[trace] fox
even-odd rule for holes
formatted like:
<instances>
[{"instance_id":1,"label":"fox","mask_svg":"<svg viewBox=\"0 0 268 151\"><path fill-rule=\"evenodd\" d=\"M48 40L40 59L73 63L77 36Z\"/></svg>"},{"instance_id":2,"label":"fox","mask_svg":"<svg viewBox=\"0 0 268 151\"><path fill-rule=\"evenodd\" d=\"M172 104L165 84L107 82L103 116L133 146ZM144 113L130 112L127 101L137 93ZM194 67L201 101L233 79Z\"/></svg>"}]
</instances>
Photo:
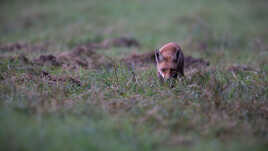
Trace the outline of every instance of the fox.
<instances>
[{"instance_id":1,"label":"fox","mask_svg":"<svg viewBox=\"0 0 268 151\"><path fill-rule=\"evenodd\" d=\"M177 79L177 76L184 77L184 55L182 51L182 49L177 43L173 42L169 42L161 47L160 49L156 49L155 52L155 58L156 62L157 74L161 82L162 81L166 81L172 79Z\"/></svg>"}]
</instances>

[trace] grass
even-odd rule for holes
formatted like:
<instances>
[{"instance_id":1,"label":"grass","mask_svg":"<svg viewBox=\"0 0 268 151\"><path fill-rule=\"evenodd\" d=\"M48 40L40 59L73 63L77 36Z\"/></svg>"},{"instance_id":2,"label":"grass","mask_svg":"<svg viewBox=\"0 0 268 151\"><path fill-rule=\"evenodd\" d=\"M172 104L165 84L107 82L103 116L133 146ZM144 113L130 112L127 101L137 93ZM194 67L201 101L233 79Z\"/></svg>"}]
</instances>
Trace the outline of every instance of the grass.
<instances>
[{"instance_id":1,"label":"grass","mask_svg":"<svg viewBox=\"0 0 268 151\"><path fill-rule=\"evenodd\" d=\"M268 33L267 29L268 19L267 2L263 0L252 1L248 0L226 1L201 0L197 1L189 0L176 1L172 0L168 2L160 0L112 0L108 1L100 0L60 0L54 1L30 0L18 1L13 0L1 2L0 27L0 44L19 42L26 42L31 44L42 43L48 43L47 50L33 51L26 50L12 51L0 50L1 59L0 68L0 150L7 150L146 150L192 150L196 151L211 150L267 150L268 130L268 75L268 55L267 50ZM186 55L203 58L210 61L210 67L191 72L172 89L165 85L160 85L155 72L155 67L151 65L144 69L140 68L130 70L118 60L134 52L147 52L159 47L169 41L175 41L181 44ZM141 48L119 48L115 47L98 50L97 53L112 58L118 62L112 68L66 70L65 68L50 66L43 66L26 63L18 57L21 53L31 58L44 54L55 54L73 49L77 45L92 42L99 42L106 39L129 35L141 43ZM78 78L82 85L78 85L65 77ZM48 72L56 81L42 75L44 71ZM244 70L242 66L246 66L251 70ZM13 59L5 57L11 55Z\"/></svg>"}]
</instances>

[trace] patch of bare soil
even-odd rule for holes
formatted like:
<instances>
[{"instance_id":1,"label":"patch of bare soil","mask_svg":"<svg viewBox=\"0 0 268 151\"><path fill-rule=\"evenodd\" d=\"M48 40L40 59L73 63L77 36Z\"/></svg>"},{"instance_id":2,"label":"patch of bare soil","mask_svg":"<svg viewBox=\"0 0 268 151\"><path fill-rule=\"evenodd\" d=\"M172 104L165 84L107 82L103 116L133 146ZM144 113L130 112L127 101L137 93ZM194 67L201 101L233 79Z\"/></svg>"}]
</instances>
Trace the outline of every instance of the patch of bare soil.
<instances>
[{"instance_id":1,"label":"patch of bare soil","mask_svg":"<svg viewBox=\"0 0 268 151\"><path fill-rule=\"evenodd\" d=\"M42 55L38 58L33 60L34 63L41 65L50 65L59 66L62 64L57 60L56 56L55 56L51 54L47 55Z\"/></svg>"},{"instance_id":2,"label":"patch of bare soil","mask_svg":"<svg viewBox=\"0 0 268 151\"><path fill-rule=\"evenodd\" d=\"M80 66L86 68L92 68L96 69L102 67L108 67L112 65L113 63L112 59L108 57L98 54L91 48L90 48L83 46L78 46L73 50L69 52L64 52L58 55L56 58L61 64L64 64L71 67L75 67Z\"/></svg>"},{"instance_id":3,"label":"patch of bare soil","mask_svg":"<svg viewBox=\"0 0 268 151\"><path fill-rule=\"evenodd\" d=\"M122 59L121 61L128 64L134 64L136 66L145 66L149 63L155 63L155 56L153 50L152 52L142 53L144 54L139 54L135 53Z\"/></svg>"},{"instance_id":4,"label":"patch of bare soil","mask_svg":"<svg viewBox=\"0 0 268 151\"><path fill-rule=\"evenodd\" d=\"M48 48L48 43L43 43L31 44L23 42L16 42L16 43L0 44L0 51L5 52L9 52L22 50L31 51L29 52L34 51L40 51L47 50Z\"/></svg>"},{"instance_id":5,"label":"patch of bare soil","mask_svg":"<svg viewBox=\"0 0 268 151\"><path fill-rule=\"evenodd\" d=\"M97 69L101 67L109 67L113 65L114 61L110 58L106 56L96 53L96 49L106 49L112 47L140 47L139 42L135 39L128 37L121 37L117 38L105 40L99 43L90 43L82 45L79 45L70 51L65 51L56 55L50 54L46 55L42 55L30 61L26 56L20 54L19 59L24 61L24 63L31 63L46 66L60 66L65 67L68 69L76 69L80 67L86 68ZM139 54L133 54L124 58L119 61L128 65L133 65L136 67L148 66L150 64L155 63L155 59L154 52L152 51L147 53ZM12 43L4 45L0 45L0 50L9 51L14 51L23 49L27 49L30 51L45 49L47 45L46 44L42 45L32 45L25 43ZM200 58L194 58L190 56L185 56L185 66L186 70L189 68L194 68L207 67L209 64L209 62Z\"/></svg>"},{"instance_id":6,"label":"patch of bare soil","mask_svg":"<svg viewBox=\"0 0 268 151\"><path fill-rule=\"evenodd\" d=\"M79 46L77 47L71 51L67 52L63 52L57 55L42 55L38 58L33 60L33 62L38 64L41 65L45 65L62 66L74 69L80 66L84 68L91 68L96 69L102 67L107 67L112 65L112 59L108 57L101 55L97 54L92 48L84 46Z\"/></svg>"},{"instance_id":7,"label":"patch of bare soil","mask_svg":"<svg viewBox=\"0 0 268 151\"><path fill-rule=\"evenodd\" d=\"M38 58L33 60L33 62L38 64L41 65L48 65L59 66L63 65L72 68L76 68L80 66L84 68L92 68L96 69L102 67L108 67L112 65L113 63L112 59L108 57L98 54L94 51L97 49L107 49L111 47L138 47L140 46L139 42L135 39L128 37L118 37L120 38L109 39L99 43L90 43L82 45L75 47L72 51L68 52L64 52L57 55L42 55Z\"/></svg>"},{"instance_id":8,"label":"patch of bare soil","mask_svg":"<svg viewBox=\"0 0 268 151\"><path fill-rule=\"evenodd\" d=\"M209 61L207 61L201 58L195 58L191 56L186 56L184 60L184 64L185 68L192 68L203 67L201 66L205 67L210 65Z\"/></svg>"},{"instance_id":9,"label":"patch of bare soil","mask_svg":"<svg viewBox=\"0 0 268 151\"><path fill-rule=\"evenodd\" d=\"M133 54L127 57L122 59L121 61L126 63L128 64L132 64L140 66L145 66L149 63L155 63L155 56L153 51L151 52L149 52L141 54ZM193 68L204 67L209 66L209 62L201 58L195 58L191 56L185 56L184 61L184 65L186 69L189 68Z\"/></svg>"},{"instance_id":10,"label":"patch of bare soil","mask_svg":"<svg viewBox=\"0 0 268 151\"><path fill-rule=\"evenodd\" d=\"M103 41L99 43L89 43L81 45L76 46L72 51L66 51L56 55L50 54L46 55L42 55L37 58L33 59L32 61L27 58L26 56L22 55L20 55L21 59L23 59L23 57L26 62L47 66L45 65L54 66L62 66L73 69L78 67L80 66L84 68L92 68L96 69L102 67L108 67L112 65L113 63L112 59L108 57L98 54L94 51L97 49L107 49L111 47L139 47L140 45L138 41L136 39L128 37L118 37L120 38L108 39ZM9 52L14 51L24 50L31 51L37 51L44 50L48 48L48 44L31 44L19 42L15 43L3 44L0 44L0 50L3 51Z\"/></svg>"}]
</instances>

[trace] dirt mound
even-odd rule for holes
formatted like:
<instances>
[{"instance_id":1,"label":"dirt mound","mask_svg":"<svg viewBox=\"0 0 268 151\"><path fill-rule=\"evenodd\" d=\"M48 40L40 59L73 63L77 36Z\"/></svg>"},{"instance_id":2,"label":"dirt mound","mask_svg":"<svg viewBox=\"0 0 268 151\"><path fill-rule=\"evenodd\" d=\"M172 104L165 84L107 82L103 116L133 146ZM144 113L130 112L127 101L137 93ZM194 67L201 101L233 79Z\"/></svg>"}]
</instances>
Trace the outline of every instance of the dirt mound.
<instances>
[{"instance_id":1,"label":"dirt mound","mask_svg":"<svg viewBox=\"0 0 268 151\"><path fill-rule=\"evenodd\" d=\"M203 66L205 67L210 65L209 61L207 61L201 58L195 58L191 56L186 56L184 60L184 67L187 68L194 67Z\"/></svg>"},{"instance_id":2,"label":"dirt mound","mask_svg":"<svg viewBox=\"0 0 268 151\"><path fill-rule=\"evenodd\" d=\"M155 61L155 57L154 52L146 52L148 53L139 54L135 53L122 59L121 61L128 64L134 64L139 66L143 66L148 64L149 63L154 63Z\"/></svg>"},{"instance_id":3,"label":"dirt mound","mask_svg":"<svg viewBox=\"0 0 268 151\"><path fill-rule=\"evenodd\" d=\"M26 57L24 55L20 55L29 63L34 63L39 65L60 66L66 66L70 68L76 68L80 66L86 68L92 68L96 69L102 67L108 67L112 65L113 63L112 59L110 58L96 53L95 50L100 49L107 49L111 47L138 47L140 46L139 42L135 39L130 37L121 37L117 38L109 39L103 41L99 43L92 43L92 42L85 44L79 45L72 50L70 51L65 51L59 54L55 55L54 54L42 55L37 58L36 58L31 61ZM20 50L33 51L47 50L48 46L47 44L31 44L27 43L17 42L18 43L0 44L0 50L3 51L16 51Z\"/></svg>"},{"instance_id":4,"label":"dirt mound","mask_svg":"<svg viewBox=\"0 0 268 151\"><path fill-rule=\"evenodd\" d=\"M111 66L113 62L111 58L98 54L92 49L87 47L81 46L79 46L72 51L70 52L64 52L58 55L57 58L59 61L65 64L70 65L76 65L81 66L87 68L95 68Z\"/></svg>"},{"instance_id":5,"label":"dirt mound","mask_svg":"<svg viewBox=\"0 0 268 151\"><path fill-rule=\"evenodd\" d=\"M128 64L133 64L141 66L147 65L149 63L155 63L155 58L153 50L152 52L149 52L141 54L133 54L127 57L120 60ZM184 64L185 68L196 68L202 66L207 67L205 66L209 66L209 62L203 59L199 58L195 58L191 56L185 56Z\"/></svg>"},{"instance_id":6,"label":"dirt mound","mask_svg":"<svg viewBox=\"0 0 268 151\"><path fill-rule=\"evenodd\" d=\"M41 65L50 65L57 66L61 65L61 64L54 55L48 54L50 55L42 55L38 58L33 60L33 62L38 64Z\"/></svg>"},{"instance_id":7,"label":"dirt mound","mask_svg":"<svg viewBox=\"0 0 268 151\"><path fill-rule=\"evenodd\" d=\"M34 63L41 65L47 65L60 66L64 65L65 66L73 69L78 67L81 66L85 68L92 68L96 69L102 67L106 67L111 66L112 62L112 59L98 54L91 48L83 46L78 46L80 47L77 47L71 51L67 52L63 52L57 55L50 55L52 54L46 55L42 55L38 58L33 60Z\"/></svg>"},{"instance_id":8,"label":"dirt mound","mask_svg":"<svg viewBox=\"0 0 268 151\"><path fill-rule=\"evenodd\" d=\"M42 43L33 44L21 42L16 42L16 43L0 44L0 51L6 52L7 51L14 51L21 50L34 51L38 51L47 50L48 48L48 44L46 43L40 44Z\"/></svg>"},{"instance_id":9,"label":"dirt mound","mask_svg":"<svg viewBox=\"0 0 268 151\"><path fill-rule=\"evenodd\" d=\"M28 58L25 54L21 54L17 56L3 56L5 55L0 56L1 61L2 60L7 60L11 62L17 61L21 64L27 64L45 66L53 66L64 67L67 69L76 69L80 67L87 68L98 69L102 67L109 67L113 65L111 64L114 64L112 59L108 57L101 55L97 53L92 49L87 48L87 47L80 46L70 51L60 53L56 55L51 54L45 55L41 55L37 58L32 59L32 60Z\"/></svg>"},{"instance_id":10,"label":"dirt mound","mask_svg":"<svg viewBox=\"0 0 268 151\"><path fill-rule=\"evenodd\" d=\"M96 53L96 49L106 49L112 47L140 47L139 43L136 39L128 37L118 37L120 38L108 39L103 41L99 43L90 43L79 45L70 51L65 51L56 55L50 54L46 55L42 55L37 58L30 60L23 55L20 56L23 61L27 63L32 63L40 65L59 66L63 66L69 69L75 69L80 67L97 69L101 67L109 67L113 65L114 61L110 58L106 56ZM154 52L152 51L147 53L139 54L135 53L120 60L120 61L129 65L133 65L137 67L140 66L147 66L148 64L155 63L155 59ZM0 49L6 51L11 51L25 49L32 51L33 50L38 50L45 49L46 44L43 45L39 44L35 45L31 45L26 43L21 43L12 43L5 45L0 45ZM209 62L199 58L194 58L190 56L185 56L185 68L198 68L201 66L208 66Z\"/></svg>"},{"instance_id":11,"label":"dirt mound","mask_svg":"<svg viewBox=\"0 0 268 151\"><path fill-rule=\"evenodd\" d=\"M42 65L50 65L57 66L64 65L68 67L75 68L79 66L86 68L92 68L96 69L102 67L108 67L112 65L113 63L112 59L106 56L101 55L95 52L96 49L107 49L111 47L139 47L140 45L138 41L133 38L127 37L118 37L120 38L109 39L99 43L88 43L83 45L79 45L76 47L71 51L67 52L63 52L57 55L42 55L38 58L33 61L35 63Z\"/></svg>"}]
</instances>

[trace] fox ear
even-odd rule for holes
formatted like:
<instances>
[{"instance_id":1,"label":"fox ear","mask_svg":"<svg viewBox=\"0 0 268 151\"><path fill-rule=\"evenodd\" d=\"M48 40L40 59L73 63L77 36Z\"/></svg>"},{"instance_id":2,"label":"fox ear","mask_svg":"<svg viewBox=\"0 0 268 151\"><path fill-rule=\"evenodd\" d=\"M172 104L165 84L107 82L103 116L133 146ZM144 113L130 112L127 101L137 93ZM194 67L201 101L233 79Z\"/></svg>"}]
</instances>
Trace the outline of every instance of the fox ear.
<instances>
[{"instance_id":1,"label":"fox ear","mask_svg":"<svg viewBox=\"0 0 268 151\"><path fill-rule=\"evenodd\" d=\"M182 59L183 55L181 49L177 49L176 56L176 62L178 62Z\"/></svg>"},{"instance_id":2,"label":"fox ear","mask_svg":"<svg viewBox=\"0 0 268 151\"><path fill-rule=\"evenodd\" d=\"M163 60L163 58L159 51L159 49L156 49L155 52L155 59L157 63L158 63Z\"/></svg>"},{"instance_id":3,"label":"fox ear","mask_svg":"<svg viewBox=\"0 0 268 151\"><path fill-rule=\"evenodd\" d=\"M182 68L183 70L184 64L184 55L181 49L178 49L176 55L176 61ZM182 70L182 72L183 72L183 71Z\"/></svg>"}]
</instances>

